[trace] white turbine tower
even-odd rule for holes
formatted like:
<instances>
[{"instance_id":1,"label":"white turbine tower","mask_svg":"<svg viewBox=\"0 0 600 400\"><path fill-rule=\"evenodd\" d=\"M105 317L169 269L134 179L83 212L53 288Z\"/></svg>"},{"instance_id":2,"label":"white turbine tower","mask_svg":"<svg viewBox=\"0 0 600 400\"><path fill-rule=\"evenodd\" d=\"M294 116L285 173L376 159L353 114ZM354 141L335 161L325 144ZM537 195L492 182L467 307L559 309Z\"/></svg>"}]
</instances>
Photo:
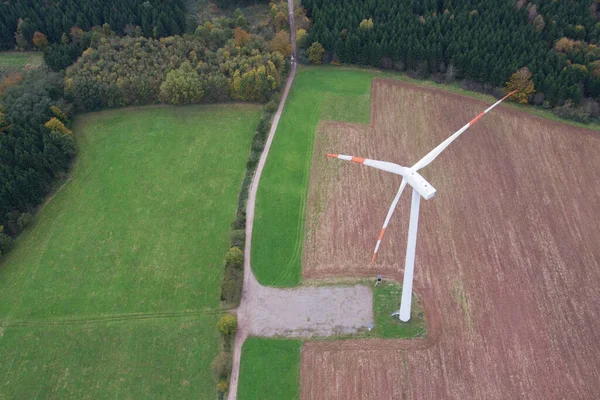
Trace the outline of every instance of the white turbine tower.
<instances>
[{"instance_id":1,"label":"white turbine tower","mask_svg":"<svg viewBox=\"0 0 600 400\"><path fill-rule=\"evenodd\" d=\"M373 263L388 224L392 216L401 195L406 185L409 184L413 189L409 224L407 245L401 303L400 310L391 316L399 314L399 319L405 322L410 319L415 254L417 235L420 200L421 196L428 201L436 194L436 189L421 176L417 171L427 166L444 150L465 131L474 124L484 115L490 111L504 100L517 91L513 91L498 101L481 113L435 148L410 168L404 167L394 163L344 155L334 154L329 154L325 156L354 162L399 175L403 177L398 191L389 209L375 247L372 260Z\"/></svg>"}]
</instances>

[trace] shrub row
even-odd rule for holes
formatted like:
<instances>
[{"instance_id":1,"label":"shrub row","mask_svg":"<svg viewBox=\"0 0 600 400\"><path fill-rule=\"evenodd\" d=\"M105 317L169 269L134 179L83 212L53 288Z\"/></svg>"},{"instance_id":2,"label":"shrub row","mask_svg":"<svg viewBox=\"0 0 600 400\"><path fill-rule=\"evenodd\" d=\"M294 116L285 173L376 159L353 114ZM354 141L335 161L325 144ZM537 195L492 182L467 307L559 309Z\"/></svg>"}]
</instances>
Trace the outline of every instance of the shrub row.
<instances>
[{"instance_id":1,"label":"shrub row","mask_svg":"<svg viewBox=\"0 0 600 400\"><path fill-rule=\"evenodd\" d=\"M239 193L236 218L232 225L230 248L224 258L224 274L221 289L221 300L226 308L238 306L241 299L243 287L244 259L246 212L246 206L250 185L266 142L271 123L272 114L277 108L279 96L273 96L269 102L265 105L264 112L255 132L246 168L245 176ZM237 325L237 320L232 315L224 315L217 324L217 328L222 335L223 341L223 348L221 352L215 359L212 364L213 373L217 382L217 389L220 400L224 397L229 388L229 382L232 365L232 343Z\"/></svg>"},{"instance_id":2,"label":"shrub row","mask_svg":"<svg viewBox=\"0 0 600 400\"><path fill-rule=\"evenodd\" d=\"M243 280L243 251L245 242L246 206L250 185L266 142L271 123L273 104L277 104L278 99L272 98L266 106L262 117L255 132L249 156L246 167L245 177L244 177L238 198L238 205L236 213L236 220L232 223L231 242L231 247L225 258L224 267L225 269L221 289L221 299L227 307L234 307L238 305L241 299Z\"/></svg>"},{"instance_id":3,"label":"shrub row","mask_svg":"<svg viewBox=\"0 0 600 400\"><path fill-rule=\"evenodd\" d=\"M218 321L216 326L221 335L221 351L213 361L211 365L212 371L217 384L217 388L219 399L223 399L225 394L228 390L230 377L232 368L232 347L237 327L237 318L230 314L226 314Z\"/></svg>"},{"instance_id":4,"label":"shrub row","mask_svg":"<svg viewBox=\"0 0 600 400\"><path fill-rule=\"evenodd\" d=\"M248 161L247 160L246 171L238 199L237 217L233 224L233 230L245 229L246 219L246 203L251 182L266 142L271 125L273 105L278 103L279 96L273 96L271 100L265 105L264 113L257 127L253 140Z\"/></svg>"}]
</instances>

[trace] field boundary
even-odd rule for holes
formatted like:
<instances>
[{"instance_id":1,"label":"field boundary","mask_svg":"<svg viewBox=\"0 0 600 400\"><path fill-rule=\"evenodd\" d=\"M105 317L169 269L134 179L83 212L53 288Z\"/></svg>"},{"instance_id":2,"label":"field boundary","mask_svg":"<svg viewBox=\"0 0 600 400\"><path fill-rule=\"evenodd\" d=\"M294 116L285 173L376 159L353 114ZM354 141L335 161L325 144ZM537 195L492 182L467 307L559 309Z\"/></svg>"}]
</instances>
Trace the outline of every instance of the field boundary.
<instances>
[{"instance_id":1,"label":"field boundary","mask_svg":"<svg viewBox=\"0 0 600 400\"><path fill-rule=\"evenodd\" d=\"M419 80L409 77L405 72L390 70L385 70L376 68L348 65L334 66L322 65L320 66L301 66L301 69L310 69L359 71L375 73L381 74L381 77L374 77L373 80L378 79L389 79L421 88L426 88L434 90L440 90L448 93L480 100L493 102L498 99L489 94L463 89L459 86L457 81L449 84L441 84L428 79ZM592 122L587 124L567 119L561 118L555 115L550 110L540 109L531 105L523 105L513 102L504 102L503 104L513 109L518 110L537 117L578 128L594 131L600 131L600 123Z\"/></svg>"},{"instance_id":2,"label":"field boundary","mask_svg":"<svg viewBox=\"0 0 600 400\"><path fill-rule=\"evenodd\" d=\"M461 92L450 90L444 86L436 87L397 79L386 77L375 77L373 81L385 81L419 90L426 91L430 93L442 91L448 96L460 99L468 98L472 101L482 102L489 106L488 100L493 102L495 98L494 96L463 90ZM548 123L562 125L569 125L570 129L577 129L589 135L591 131L600 131L600 126L595 126L592 124L588 127L584 124L577 123L572 121L557 118L550 118L531 111L537 111L529 106L521 106L514 102L506 101L500 106L510 113L525 113L534 118ZM368 126L373 126L372 117ZM448 132L449 135L454 132ZM343 120L341 123L344 124Z\"/></svg>"},{"instance_id":3,"label":"field boundary","mask_svg":"<svg viewBox=\"0 0 600 400\"><path fill-rule=\"evenodd\" d=\"M224 314L229 310L212 310L208 309L204 310L185 312L145 313L119 314L108 316L103 316L83 318L67 318L30 320L12 320L8 319L0 320L0 325L4 328L45 327L52 326L74 325L95 324L100 324L110 322L139 321L150 321L166 319L192 317L206 315L215 315Z\"/></svg>"}]
</instances>

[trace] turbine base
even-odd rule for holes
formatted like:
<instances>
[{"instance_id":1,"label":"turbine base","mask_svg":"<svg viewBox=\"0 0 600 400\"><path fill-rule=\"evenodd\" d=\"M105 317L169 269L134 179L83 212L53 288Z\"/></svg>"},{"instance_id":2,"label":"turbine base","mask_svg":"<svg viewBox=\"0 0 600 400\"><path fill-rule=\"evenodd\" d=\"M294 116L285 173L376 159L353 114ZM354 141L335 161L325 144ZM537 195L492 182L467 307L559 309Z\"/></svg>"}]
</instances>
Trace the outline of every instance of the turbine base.
<instances>
[{"instance_id":1,"label":"turbine base","mask_svg":"<svg viewBox=\"0 0 600 400\"><path fill-rule=\"evenodd\" d=\"M401 311L399 310L391 314L392 317L397 316L399 316L399 320L401 320L403 322L408 322L410 319L410 315L407 319L403 319L401 315Z\"/></svg>"}]
</instances>

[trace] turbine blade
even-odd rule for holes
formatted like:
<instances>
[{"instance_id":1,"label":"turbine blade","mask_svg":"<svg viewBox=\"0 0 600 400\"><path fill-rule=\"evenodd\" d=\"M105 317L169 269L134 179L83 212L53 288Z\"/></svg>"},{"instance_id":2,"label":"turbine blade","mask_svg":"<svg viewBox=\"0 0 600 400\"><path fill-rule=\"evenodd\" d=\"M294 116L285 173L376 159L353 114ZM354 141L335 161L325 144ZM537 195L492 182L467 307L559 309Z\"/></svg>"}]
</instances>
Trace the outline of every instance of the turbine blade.
<instances>
[{"instance_id":1,"label":"turbine blade","mask_svg":"<svg viewBox=\"0 0 600 400\"><path fill-rule=\"evenodd\" d=\"M408 234L404 276L401 300L400 313L400 320L407 322L410 318L412 295L412 290L414 270L415 256L417 236L420 201L421 196L413 188Z\"/></svg>"},{"instance_id":2,"label":"turbine blade","mask_svg":"<svg viewBox=\"0 0 600 400\"><path fill-rule=\"evenodd\" d=\"M402 175L407 172L407 168L406 168L394 163L364 158L338 154L326 154L326 157L335 158L361 164L381 170L394 173L395 174Z\"/></svg>"},{"instance_id":3,"label":"turbine blade","mask_svg":"<svg viewBox=\"0 0 600 400\"><path fill-rule=\"evenodd\" d=\"M372 258L372 263L374 262L383 237L386 229L393 214L397 206L400 197L407 183L403 178L398 191L389 209L385 220L376 244L374 252Z\"/></svg>"},{"instance_id":4,"label":"turbine blade","mask_svg":"<svg viewBox=\"0 0 600 400\"><path fill-rule=\"evenodd\" d=\"M444 150L456 139L465 131L471 126L475 124L481 117L490 111L504 100L514 94L517 91L515 90L504 97L498 101L478 115L468 123L436 147L424 157L415 164L411 169L416 171L423 168L429 164Z\"/></svg>"}]
</instances>

